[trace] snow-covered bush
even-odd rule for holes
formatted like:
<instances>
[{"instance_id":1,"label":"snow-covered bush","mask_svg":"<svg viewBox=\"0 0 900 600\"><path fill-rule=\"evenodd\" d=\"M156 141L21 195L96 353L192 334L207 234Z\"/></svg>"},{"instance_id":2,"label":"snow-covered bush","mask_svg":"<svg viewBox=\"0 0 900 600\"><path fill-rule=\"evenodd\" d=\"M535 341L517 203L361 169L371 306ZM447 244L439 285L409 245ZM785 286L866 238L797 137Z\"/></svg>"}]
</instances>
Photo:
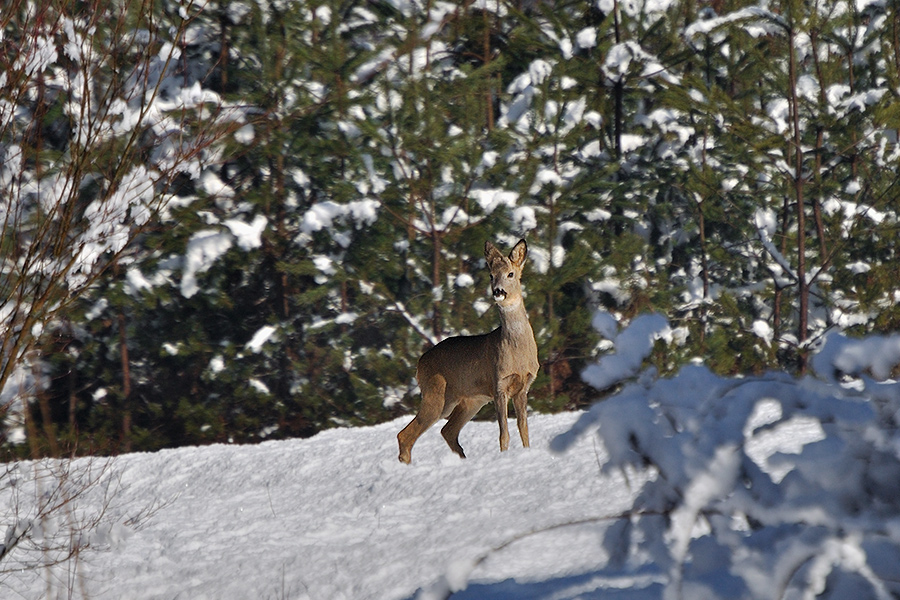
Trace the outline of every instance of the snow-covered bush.
<instances>
[{"instance_id":1,"label":"snow-covered bush","mask_svg":"<svg viewBox=\"0 0 900 600\"><path fill-rule=\"evenodd\" d=\"M208 149L229 125L215 114L222 102L216 94L200 87L199 74L184 66L182 51L189 25L198 7L187 2L171 27L157 27L152 1L100 6L86 12L79 3L20 0L5 5L0 32L3 61L0 71L0 359L0 390L4 390L0 416L14 410L20 422L27 406L11 379L27 354L54 329L70 329L68 309L108 270L120 260L131 242L150 224L156 212L167 204L175 180L196 177L204 165L216 158ZM46 391L40 376L22 397L38 396ZM47 368L33 355L37 370Z\"/></svg>"},{"instance_id":2,"label":"snow-covered bush","mask_svg":"<svg viewBox=\"0 0 900 600\"><path fill-rule=\"evenodd\" d=\"M671 378L635 377L635 369L622 367L619 353L601 359L583 375L590 381L601 380L605 385L618 374L632 380L616 395L600 402L582 416L571 431L554 440L555 449L563 451L579 436L596 432L609 455L603 471L651 469L655 474L643 487L632 508L607 529L603 542L611 569L658 571L663 579L666 599L723 598L845 598L891 598L900 593L896 570L900 555L900 385L889 377L900 364L900 336L854 340L832 332L813 361L815 374L796 379L783 373L733 378L720 377L701 365L687 366ZM659 332L637 318L632 336L618 335L617 340L653 339ZM770 440L787 434L797 442L793 447L772 447Z\"/></svg>"},{"instance_id":3,"label":"snow-covered bush","mask_svg":"<svg viewBox=\"0 0 900 600\"><path fill-rule=\"evenodd\" d=\"M108 548L127 533L124 523L128 518L116 506L117 479L112 468L112 459L88 460L78 465L68 462L45 459L31 463L25 462L5 465L0 472L0 517L3 524L0 534L0 586L10 573L43 569L67 573L51 584L55 590L71 593L76 584L79 556L90 548Z\"/></svg>"}]
</instances>

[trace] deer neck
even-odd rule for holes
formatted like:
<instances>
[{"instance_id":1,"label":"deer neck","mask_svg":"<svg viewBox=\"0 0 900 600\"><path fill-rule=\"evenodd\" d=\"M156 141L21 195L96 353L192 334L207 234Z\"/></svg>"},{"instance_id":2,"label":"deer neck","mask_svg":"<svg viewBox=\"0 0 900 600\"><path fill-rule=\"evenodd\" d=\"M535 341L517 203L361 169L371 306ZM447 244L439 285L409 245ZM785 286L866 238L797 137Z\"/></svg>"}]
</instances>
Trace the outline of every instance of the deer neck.
<instances>
[{"instance_id":1,"label":"deer neck","mask_svg":"<svg viewBox=\"0 0 900 600\"><path fill-rule=\"evenodd\" d=\"M533 337L533 334L523 301L520 296L517 302L506 306L498 305L501 319L501 329L502 337L509 339L514 339L522 337Z\"/></svg>"}]
</instances>

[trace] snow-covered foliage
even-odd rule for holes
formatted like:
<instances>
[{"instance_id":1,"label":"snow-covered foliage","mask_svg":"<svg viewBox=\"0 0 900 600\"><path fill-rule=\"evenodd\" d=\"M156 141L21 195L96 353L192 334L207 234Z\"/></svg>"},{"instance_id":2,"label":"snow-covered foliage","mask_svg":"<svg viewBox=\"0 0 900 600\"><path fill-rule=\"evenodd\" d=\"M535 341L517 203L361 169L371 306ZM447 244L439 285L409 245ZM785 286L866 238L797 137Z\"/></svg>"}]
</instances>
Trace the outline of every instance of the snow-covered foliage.
<instances>
[{"instance_id":1,"label":"snow-covered foliage","mask_svg":"<svg viewBox=\"0 0 900 600\"><path fill-rule=\"evenodd\" d=\"M854 597L893 598L900 592L895 570L900 551L900 385L888 376L900 366L900 339L896 337L855 340L831 333L812 362L816 373L798 380L778 372L754 377L722 378L702 366L686 367L673 377L657 380L640 379L584 414L569 432L555 439L552 447L561 452L589 432L596 432L609 456L602 469L606 473L651 470L655 475L643 484L631 510L605 532L603 546L609 554L608 565L625 573L650 568L664 575L663 598L841 598L852 589ZM614 356L601 359L596 367L612 378L633 379L633 369L619 365ZM647 326L638 318L619 338L635 328L634 337L647 338ZM583 375L591 381L596 375L590 367ZM790 440L797 430L806 432L805 437Z\"/></svg>"},{"instance_id":2,"label":"snow-covered foliage","mask_svg":"<svg viewBox=\"0 0 900 600\"><path fill-rule=\"evenodd\" d=\"M19 1L5 5L0 34L4 58L0 75L0 330L0 388L6 398L0 405L1 413L21 423L24 399L44 393L43 385L22 387L16 375L28 355L34 363L46 337L72 319L71 308L124 253L129 243L146 227L169 198L169 187L180 177L195 177L210 158L205 149L217 139L207 111L222 104L218 95L202 88L196 77L180 68L184 23L173 23L171 28L144 29L139 5L104 6L86 12L74 4ZM195 18L199 7L189 3L182 8L181 19Z\"/></svg>"}]
</instances>

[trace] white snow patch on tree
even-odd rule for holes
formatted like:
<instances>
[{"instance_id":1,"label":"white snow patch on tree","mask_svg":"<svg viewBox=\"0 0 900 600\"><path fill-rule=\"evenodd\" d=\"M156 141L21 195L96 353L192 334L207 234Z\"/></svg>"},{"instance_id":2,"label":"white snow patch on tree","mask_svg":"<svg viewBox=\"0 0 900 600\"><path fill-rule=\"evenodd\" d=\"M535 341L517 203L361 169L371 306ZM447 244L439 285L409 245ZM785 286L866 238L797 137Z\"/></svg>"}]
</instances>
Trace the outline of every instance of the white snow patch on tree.
<instances>
[{"instance_id":1,"label":"white snow patch on tree","mask_svg":"<svg viewBox=\"0 0 900 600\"><path fill-rule=\"evenodd\" d=\"M308 235L319 231L331 229L336 222L349 222L358 229L371 224L376 220L380 204L375 199L365 199L357 201L353 201L346 204L341 204L331 201L327 201L314 204L305 212L300 225L301 232Z\"/></svg>"},{"instance_id":2,"label":"white snow patch on tree","mask_svg":"<svg viewBox=\"0 0 900 600\"><path fill-rule=\"evenodd\" d=\"M235 193L233 189L223 181L217 174L210 170L205 170L198 179L197 184L198 188L210 196L230 198L234 197Z\"/></svg>"},{"instance_id":3,"label":"white snow patch on tree","mask_svg":"<svg viewBox=\"0 0 900 600\"><path fill-rule=\"evenodd\" d=\"M755 320L752 325L752 332L758 337L763 340L767 347L770 347L773 340L774 332L769 324L763 320Z\"/></svg>"},{"instance_id":4,"label":"white snow patch on tree","mask_svg":"<svg viewBox=\"0 0 900 600\"><path fill-rule=\"evenodd\" d=\"M513 209L512 214L512 221L517 226L519 231L523 233L536 229L538 225L535 210L532 206L520 206Z\"/></svg>"},{"instance_id":5,"label":"white snow patch on tree","mask_svg":"<svg viewBox=\"0 0 900 600\"><path fill-rule=\"evenodd\" d=\"M246 343L245 347L250 351L256 353L260 352L264 344L275 339L276 327L269 325L265 325L256 331L250 340Z\"/></svg>"},{"instance_id":6,"label":"white snow patch on tree","mask_svg":"<svg viewBox=\"0 0 900 600\"><path fill-rule=\"evenodd\" d=\"M189 298L196 294L200 289L196 278L197 274L207 271L215 262L221 256L232 247L232 236L227 233L215 230L203 230L193 235L189 240L183 262L182 278L180 287L183 297Z\"/></svg>"},{"instance_id":7,"label":"white snow patch on tree","mask_svg":"<svg viewBox=\"0 0 900 600\"><path fill-rule=\"evenodd\" d=\"M486 214L490 214L499 206L515 207L519 197L518 193L500 189L474 189L469 191L469 195L479 205Z\"/></svg>"},{"instance_id":8,"label":"white snow patch on tree","mask_svg":"<svg viewBox=\"0 0 900 600\"><path fill-rule=\"evenodd\" d=\"M614 344L615 352L601 357L597 362L588 366L582 373L582 379L596 389L603 390L637 375L645 359L649 356L655 342L660 339L671 339L672 332L667 320L660 314L649 314L636 317L625 330L615 336ZM605 315L595 316L594 323L602 328L601 332L607 337L611 332L611 325Z\"/></svg>"},{"instance_id":9,"label":"white snow patch on tree","mask_svg":"<svg viewBox=\"0 0 900 600\"><path fill-rule=\"evenodd\" d=\"M246 145L251 144L255 138L254 128L252 124L246 124L238 129L234 134L235 139L240 143Z\"/></svg>"},{"instance_id":10,"label":"white snow patch on tree","mask_svg":"<svg viewBox=\"0 0 900 600\"><path fill-rule=\"evenodd\" d=\"M578 32L576 35L576 39L575 43L579 49L590 49L597 46L597 32L595 27L586 27Z\"/></svg>"},{"instance_id":11,"label":"white snow patch on tree","mask_svg":"<svg viewBox=\"0 0 900 600\"><path fill-rule=\"evenodd\" d=\"M248 385L255 390L260 393L264 395L270 395L270 391L267 385L260 380L255 378L253 378L248 381Z\"/></svg>"},{"instance_id":12,"label":"white snow patch on tree","mask_svg":"<svg viewBox=\"0 0 900 600\"><path fill-rule=\"evenodd\" d=\"M454 281L454 285L457 287L464 288L473 286L475 282L473 277L467 273L461 273L457 275Z\"/></svg>"},{"instance_id":13,"label":"white snow patch on tree","mask_svg":"<svg viewBox=\"0 0 900 600\"><path fill-rule=\"evenodd\" d=\"M251 223L247 223L239 219L231 219L227 220L223 223L231 232L235 236L238 246L243 250L247 251L258 248L262 245L262 241L261 237L265 229L268 222L267 218L263 215L256 215Z\"/></svg>"}]
</instances>

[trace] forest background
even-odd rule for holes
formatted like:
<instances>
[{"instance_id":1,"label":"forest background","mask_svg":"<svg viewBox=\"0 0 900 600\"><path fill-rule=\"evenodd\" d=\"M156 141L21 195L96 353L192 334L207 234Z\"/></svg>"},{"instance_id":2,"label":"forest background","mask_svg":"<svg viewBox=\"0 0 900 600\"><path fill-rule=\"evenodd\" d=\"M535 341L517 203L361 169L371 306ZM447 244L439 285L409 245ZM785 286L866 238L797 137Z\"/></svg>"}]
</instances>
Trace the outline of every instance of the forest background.
<instances>
[{"instance_id":1,"label":"forest background","mask_svg":"<svg viewBox=\"0 0 900 600\"><path fill-rule=\"evenodd\" d=\"M833 328L857 335L900 330L896 172L900 161L900 6L887 1L497 0L454 2L399 0L212 2L13 0L0 12L0 448L4 458L150 450L171 446L307 436L330 426L376 423L413 411L417 403L414 371L420 352L447 335L482 333L496 327L481 251L486 238L507 247L523 236L530 246L524 282L542 365L529 405L545 413L585 406L598 398L580 374L628 321L645 312L663 313L673 334L659 341L645 364L664 376L698 360L720 374L750 374L775 369L801 374L825 333Z\"/></svg>"}]
</instances>

